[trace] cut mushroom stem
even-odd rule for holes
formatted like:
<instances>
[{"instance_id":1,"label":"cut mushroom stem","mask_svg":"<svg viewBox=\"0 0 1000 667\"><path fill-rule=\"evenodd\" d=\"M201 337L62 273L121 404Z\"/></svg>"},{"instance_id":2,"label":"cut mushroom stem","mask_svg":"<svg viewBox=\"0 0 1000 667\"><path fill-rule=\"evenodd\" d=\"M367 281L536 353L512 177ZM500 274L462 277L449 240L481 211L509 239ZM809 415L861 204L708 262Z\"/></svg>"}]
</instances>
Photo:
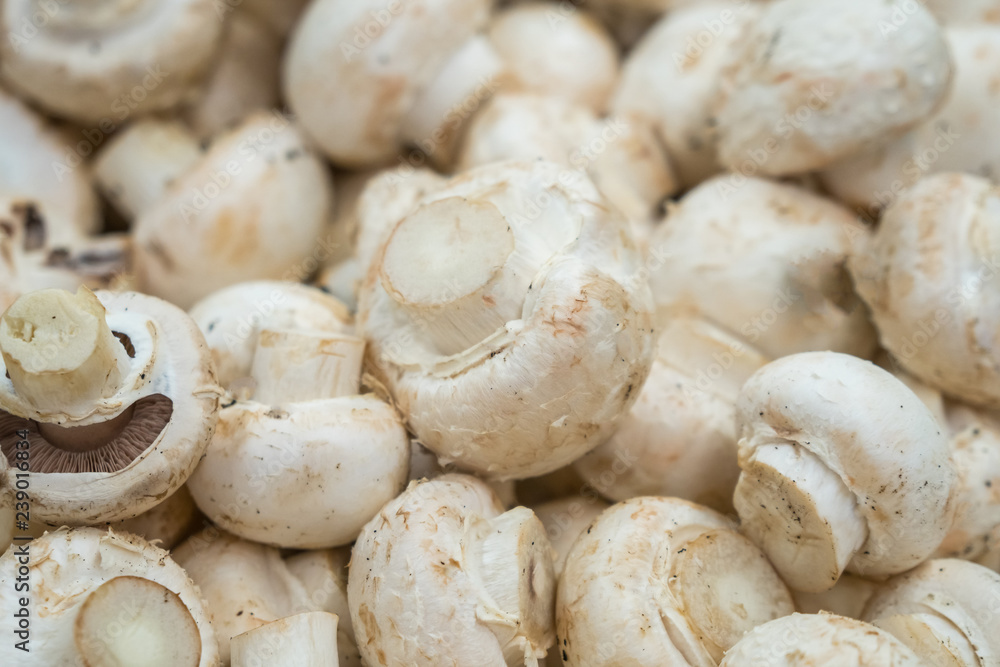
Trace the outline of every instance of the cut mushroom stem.
<instances>
[{"instance_id":1,"label":"cut mushroom stem","mask_svg":"<svg viewBox=\"0 0 1000 667\"><path fill-rule=\"evenodd\" d=\"M539 658L545 655L545 648L526 645L522 638L543 637L550 623L551 601L554 594L553 578L551 572L553 558L543 525L529 508L517 507L481 524L479 528L479 538L472 543L472 569L490 598L496 605L493 609L484 605L479 617L486 622L502 646L507 664L522 664L528 658Z\"/></svg>"},{"instance_id":2,"label":"cut mushroom stem","mask_svg":"<svg viewBox=\"0 0 1000 667\"><path fill-rule=\"evenodd\" d=\"M744 530L768 555L776 570L788 585L797 590L814 592L817 573L823 573L829 588L840 576L855 553L867 541L868 531L864 518L858 515L856 498L836 473L827 468L819 458L804 448L789 442L757 447L750 461L741 466L744 470L736 489L734 503L743 521Z\"/></svg>"},{"instance_id":3,"label":"cut mushroom stem","mask_svg":"<svg viewBox=\"0 0 1000 667\"><path fill-rule=\"evenodd\" d=\"M231 667L338 667L337 634L338 616L329 612L317 611L293 615L266 624L260 627L231 638Z\"/></svg>"},{"instance_id":4,"label":"cut mushroom stem","mask_svg":"<svg viewBox=\"0 0 1000 667\"><path fill-rule=\"evenodd\" d=\"M365 341L358 337L336 333L284 330L262 330L259 336L250 373L256 385L254 400L261 403L274 405L357 395L359 388Z\"/></svg>"},{"instance_id":5,"label":"cut mushroom stem","mask_svg":"<svg viewBox=\"0 0 1000 667\"><path fill-rule=\"evenodd\" d=\"M18 395L39 412L74 415L91 411L94 403L115 394L128 371L129 359L126 350L110 329L105 319L106 309L90 290L81 287L75 295L65 291L53 289L36 291L23 295L0 318L0 347L7 371Z\"/></svg>"},{"instance_id":6,"label":"cut mushroom stem","mask_svg":"<svg viewBox=\"0 0 1000 667\"><path fill-rule=\"evenodd\" d=\"M513 287L516 271L515 236L503 214L489 201L450 197L424 205L399 223L386 245L381 266L382 285L396 302L421 321L443 355L456 354L487 338L508 321L520 317L523 299Z\"/></svg>"},{"instance_id":7,"label":"cut mushroom stem","mask_svg":"<svg viewBox=\"0 0 1000 667\"><path fill-rule=\"evenodd\" d=\"M141 664L145 667L195 667L200 664L202 648L199 630L190 612L178 595L159 583L135 576L122 576L107 581L90 594L81 607L74 629L74 637L83 665L112 665Z\"/></svg>"},{"instance_id":8,"label":"cut mushroom stem","mask_svg":"<svg viewBox=\"0 0 1000 667\"><path fill-rule=\"evenodd\" d=\"M872 621L874 625L891 633L924 658L927 663L941 667L960 667L981 664L976 654L976 649L958 627L946 618L930 613L915 613L889 616Z\"/></svg>"}]
</instances>

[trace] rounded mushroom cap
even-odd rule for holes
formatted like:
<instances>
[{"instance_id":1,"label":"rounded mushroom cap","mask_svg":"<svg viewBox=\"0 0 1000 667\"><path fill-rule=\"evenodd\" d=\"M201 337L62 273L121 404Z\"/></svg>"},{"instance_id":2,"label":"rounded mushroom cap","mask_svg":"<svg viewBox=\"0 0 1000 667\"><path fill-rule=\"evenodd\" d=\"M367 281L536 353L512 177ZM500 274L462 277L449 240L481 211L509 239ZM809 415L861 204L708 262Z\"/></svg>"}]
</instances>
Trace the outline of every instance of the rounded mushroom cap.
<instances>
[{"instance_id":1,"label":"rounded mushroom cap","mask_svg":"<svg viewBox=\"0 0 1000 667\"><path fill-rule=\"evenodd\" d=\"M515 88L565 100L585 107L599 114L604 111L618 77L618 47L602 25L586 11L578 9L566 15L549 3L529 2L504 8L491 18L487 33L492 44L505 63Z\"/></svg>"},{"instance_id":2,"label":"rounded mushroom cap","mask_svg":"<svg viewBox=\"0 0 1000 667\"><path fill-rule=\"evenodd\" d=\"M30 653L15 650L13 640L0 644L0 659L6 664L20 664L39 667L58 664L124 664L137 658L132 651L141 647L124 640L124 636L141 643L142 650L162 659L186 648L195 661L184 664L213 667L219 663L219 644L203 605L201 592L179 565L163 550L133 535L89 528L60 529L28 542L29 584L32 595ZM12 591L24 561L19 561L16 547L0 557L0 580L5 590ZM0 596L0 608L5 618L14 618L21 595L7 594ZM148 607L152 596L160 609ZM109 662L92 662L97 657Z\"/></svg>"},{"instance_id":3,"label":"rounded mushroom cap","mask_svg":"<svg viewBox=\"0 0 1000 667\"><path fill-rule=\"evenodd\" d=\"M787 356L762 367L743 386L737 406L741 476L734 501L744 529L764 550L792 588L815 593L833 587L846 563L847 570L864 576L881 577L904 571L928 558L946 534L954 513L952 494L956 476L945 432L925 405L903 383L873 364L848 355L829 352L814 352ZM848 539L838 530L845 524L856 525L860 545L844 554L838 541ZM808 480L804 465L823 468L823 483L796 481L796 476ZM775 468L775 457L791 456L794 468Z\"/></svg>"},{"instance_id":4,"label":"rounded mushroom cap","mask_svg":"<svg viewBox=\"0 0 1000 667\"><path fill-rule=\"evenodd\" d=\"M543 527L531 511L521 507L504 513L499 500L486 484L470 476L448 474L430 481L414 482L367 524L354 547L348 582L348 597L352 620L363 659L368 665L530 665L555 641L552 629L552 602L555 586L550 547ZM413 613L412 601L420 600L420 613Z\"/></svg>"},{"instance_id":5,"label":"rounded mushroom cap","mask_svg":"<svg viewBox=\"0 0 1000 667\"><path fill-rule=\"evenodd\" d=\"M821 665L837 665L841 667L923 667L926 663L891 634L864 622L830 614L800 614L796 613L759 626L749 633L727 653L719 667L741 667L745 665L765 664L769 667L817 667Z\"/></svg>"},{"instance_id":6,"label":"rounded mushroom cap","mask_svg":"<svg viewBox=\"0 0 1000 667\"><path fill-rule=\"evenodd\" d=\"M668 664L714 665L745 632L757 625L794 611L790 594L764 556L751 542L737 532L732 521L709 509L674 498L642 497L620 503L603 512L574 543L566 562L557 595L557 632L563 664L580 667L614 664L649 666Z\"/></svg>"},{"instance_id":7,"label":"rounded mushroom cap","mask_svg":"<svg viewBox=\"0 0 1000 667\"><path fill-rule=\"evenodd\" d=\"M0 457L0 471L13 489L18 471L17 442L29 441L33 518L50 524L89 525L131 518L149 510L178 489L194 470L211 440L216 423L220 390L216 383L207 346L195 323L183 311L157 298L137 293L100 292L95 294L107 311L106 322L128 353L128 365L114 394L96 401L87 413L77 414L39 410L17 393L9 377L4 377L6 365L0 367L0 437L4 457ZM82 451L72 451L49 440L55 432L62 439L80 438L89 445ZM112 430L95 436L97 445L88 441L87 431L73 431L107 424Z\"/></svg>"},{"instance_id":8,"label":"rounded mushroom cap","mask_svg":"<svg viewBox=\"0 0 1000 667\"><path fill-rule=\"evenodd\" d=\"M421 205L398 224L361 290L358 326L371 343L367 353L374 374L389 388L417 438L446 462L500 479L540 475L569 463L600 441L633 403L653 361L648 288L640 276L637 255L624 220L610 208L585 175L546 162L491 164L462 174L424 199ZM458 220L462 234L447 220Z\"/></svg>"},{"instance_id":9,"label":"rounded mushroom cap","mask_svg":"<svg viewBox=\"0 0 1000 667\"><path fill-rule=\"evenodd\" d=\"M898 0L876 3L865 0L781 0L765 5L759 17L730 50L720 78L714 106L719 128L719 156L722 163L735 170L745 164L754 168L750 173L787 175L821 168L879 142L887 142L931 115L947 93L951 77L951 60L942 30L922 5Z\"/></svg>"},{"instance_id":10,"label":"rounded mushroom cap","mask_svg":"<svg viewBox=\"0 0 1000 667\"><path fill-rule=\"evenodd\" d=\"M263 280L242 282L223 288L204 297L190 308L190 315L204 335L211 353L219 384L226 389L236 390L232 383L246 380L250 375L253 358L260 332L264 329L293 329L344 333L350 328L351 315L342 303L318 289L292 282Z\"/></svg>"},{"instance_id":11,"label":"rounded mushroom cap","mask_svg":"<svg viewBox=\"0 0 1000 667\"><path fill-rule=\"evenodd\" d=\"M867 231L846 208L796 186L731 175L709 180L687 194L652 234L647 253L651 287L661 323L679 315L705 318L737 334L772 359L796 352L827 349L864 356L874 350L875 336L864 308L853 292L846 265L859 240L867 237Z\"/></svg>"},{"instance_id":12,"label":"rounded mushroom cap","mask_svg":"<svg viewBox=\"0 0 1000 667\"><path fill-rule=\"evenodd\" d=\"M723 66L727 52L745 27L760 11L757 3L700 2L667 13L642 38L625 60L620 81L611 104L613 113L636 115L653 126L683 187L692 187L721 170L716 153L715 133L710 104L715 91L715 83Z\"/></svg>"},{"instance_id":13,"label":"rounded mushroom cap","mask_svg":"<svg viewBox=\"0 0 1000 667\"><path fill-rule=\"evenodd\" d=\"M216 139L196 166L172 181L165 195L138 216L134 226L137 278L142 290L186 307L215 290L246 280L300 278L309 272L302 269L311 262L313 271L320 266L314 255L332 204L332 179L322 161L308 149L300 130L281 114L259 112L251 115L238 127Z\"/></svg>"},{"instance_id":14,"label":"rounded mushroom cap","mask_svg":"<svg viewBox=\"0 0 1000 667\"><path fill-rule=\"evenodd\" d=\"M1000 663L1000 641L996 634L997 605L1000 601L1000 574L975 563L953 559L933 559L910 571L892 578L874 594L866 606L863 619L891 632L916 652L927 655L931 646L954 662L934 660L934 664L987 665Z\"/></svg>"},{"instance_id":15,"label":"rounded mushroom cap","mask_svg":"<svg viewBox=\"0 0 1000 667\"><path fill-rule=\"evenodd\" d=\"M3 37L0 52L3 78L22 95L53 113L92 126L113 116L119 119L137 112L146 113L176 106L196 87L209 64L223 28L213 0L193 0L120 2L115 0L85 3L57 3L43 7L29 0L5 1L0 18Z\"/></svg>"},{"instance_id":16,"label":"rounded mushroom cap","mask_svg":"<svg viewBox=\"0 0 1000 667\"><path fill-rule=\"evenodd\" d=\"M870 308L881 341L905 369L923 381L965 401L986 407L1000 408L1000 194L987 180L964 174L939 174L923 179L886 211L866 253L854 255L849 265L858 292Z\"/></svg>"},{"instance_id":17,"label":"rounded mushroom cap","mask_svg":"<svg viewBox=\"0 0 1000 667\"><path fill-rule=\"evenodd\" d=\"M488 21L489 0L424 0L392 4L391 10L382 0L316 0L307 8L292 35L284 63L283 84L286 97L294 113L313 140L338 164L354 167L379 164L392 159L400 147L402 127L424 87L430 85L446 62Z\"/></svg>"}]
</instances>

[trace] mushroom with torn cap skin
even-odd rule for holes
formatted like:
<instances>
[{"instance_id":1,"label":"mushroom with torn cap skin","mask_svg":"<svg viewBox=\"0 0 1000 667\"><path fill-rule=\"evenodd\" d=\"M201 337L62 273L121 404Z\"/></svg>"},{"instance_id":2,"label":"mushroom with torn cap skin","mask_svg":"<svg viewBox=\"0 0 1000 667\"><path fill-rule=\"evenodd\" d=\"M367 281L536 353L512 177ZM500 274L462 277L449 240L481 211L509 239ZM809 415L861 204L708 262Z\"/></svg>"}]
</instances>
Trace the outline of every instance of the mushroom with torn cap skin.
<instances>
[{"instance_id":1,"label":"mushroom with torn cap skin","mask_svg":"<svg viewBox=\"0 0 1000 667\"><path fill-rule=\"evenodd\" d=\"M210 442L216 423L220 390L216 384L205 342L191 318L174 306L153 297L135 293L91 292L82 287L75 295L59 290L42 290L22 296L0 318L0 441L2 448L0 471L11 489L19 472L31 472L31 518L50 524L89 525L132 518L155 506L185 483Z\"/></svg>"},{"instance_id":2,"label":"mushroom with torn cap skin","mask_svg":"<svg viewBox=\"0 0 1000 667\"><path fill-rule=\"evenodd\" d=\"M339 667L336 639L339 619L337 615L322 611L302 613L276 620L232 638L231 643L231 663L232 667L328 667Z\"/></svg>"},{"instance_id":3,"label":"mushroom with torn cap skin","mask_svg":"<svg viewBox=\"0 0 1000 667\"><path fill-rule=\"evenodd\" d=\"M863 619L892 634L931 664L940 667L981 667L1000 664L1000 640L996 634L997 616L1000 611L1000 574L980 565L956 559L932 559L912 570L888 580L867 603Z\"/></svg>"},{"instance_id":4,"label":"mushroom with torn cap skin","mask_svg":"<svg viewBox=\"0 0 1000 667\"><path fill-rule=\"evenodd\" d=\"M348 581L348 597L355 634L365 664L372 666L436 666L446 664L503 667L508 664L535 667L554 641L552 605L555 587L551 549L541 522L524 506L505 512L494 494L482 481L467 475L449 474L425 482L414 482L366 525L353 549ZM410 605L419 599L418 613Z\"/></svg>"},{"instance_id":5,"label":"mushroom with torn cap skin","mask_svg":"<svg viewBox=\"0 0 1000 667\"><path fill-rule=\"evenodd\" d=\"M134 114L169 109L179 104L199 84L213 57L224 23L216 16L216 4L211 0L132 0L95 0L42 5L34 0L11 0L4 3L0 17L2 76L13 89L53 114L92 126Z\"/></svg>"},{"instance_id":6,"label":"mushroom with torn cap skin","mask_svg":"<svg viewBox=\"0 0 1000 667\"><path fill-rule=\"evenodd\" d=\"M32 596L30 651L16 650L13 640L0 644L0 663L33 667L50 667L54 665L147 665L151 667L215 667L218 663L218 642L206 614L199 589L167 552L133 535L90 528L63 528L27 543L30 563L29 585ZM20 565L15 549L0 557L0 583L5 591L13 591ZM0 597L0 612L6 618L14 618L20 596L6 593Z\"/></svg>"},{"instance_id":7,"label":"mushroom with torn cap skin","mask_svg":"<svg viewBox=\"0 0 1000 667\"><path fill-rule=\"evenodd\" d=\"M560 580L556 609L557 631L563 664L573 667L595 667L613 664L653 667L668 664L714 667L725 652L754 626L794 612L791 595L766 559L753 543L737 532L735 523L713 510L675 498L643 497L620 503L605 511L573 544Z\"/></svg>"},{"instance_id":8,"label":"mushroom with torn cap skin","mask_svg":"<svg viewBox=\"0 0 1000 667\"><path fill-rule=\"evenodd\" d=\"M743 385L737 405L741 475L733 498L743 531L761 547L789 587L806 592L819 592L832 588L844 571L880 579L912 568L930 556L948 531L954 514L953 490L957 481L946 433L923 402L905 384L875 365L852 356L830 352L792 354L764 366Z\"/></svg>"},{"instance_id":9,"label":"mushroom with torn cap skin","mask_svg":"<svg viewBox=\"0 0 1000 667\"><path fill-rule=\"evenodd\" d=\"M653 344L649 294L625 220L611 208L585 175L547 162L490 164L464 173L432 193L396 226L362 287L357 328L370 342L368 351L371 373L389 389L417 439L446 462L500 480L541 475L571 462L606 437L635 400L652 364Z\"/></svg>"},{"instance_id":10,"label":"mushroom with torn cap skin","mask_svg":"<svg viewBox=\"0 0 1000 667\"><path fill-rule=\"evenodd\" d=\"M264 329L259 336L251 372L256 385L252 400L230 402L220 409L218 427L203 460L187 482L197 506L217 525L240 537L280 547L310 549L340 546L354 541L363 525L406 486L410 451L409 437L394 408L373 394L360 394L360 376L365 344L362 339L341 334Z\"/></svg>"}]
</instances>

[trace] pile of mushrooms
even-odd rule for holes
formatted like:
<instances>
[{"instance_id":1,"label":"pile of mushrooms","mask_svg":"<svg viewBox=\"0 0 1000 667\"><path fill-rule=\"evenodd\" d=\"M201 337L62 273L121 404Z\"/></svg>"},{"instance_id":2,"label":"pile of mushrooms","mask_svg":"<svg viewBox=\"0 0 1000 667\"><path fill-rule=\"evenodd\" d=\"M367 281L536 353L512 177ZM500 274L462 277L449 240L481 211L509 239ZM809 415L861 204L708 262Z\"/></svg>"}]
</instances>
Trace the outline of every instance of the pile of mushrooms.
<instances>
[{"instance_id":1,"label":"pile of mushrooms","mask_svg":"<svg viewBox=\"0 0 1000 667\"><path fill-rule=\"evenodd\" d=\"M1000 667L1000 110L1000 0L522 0L10 0L0 4L0 430L0 664L177 667L802 667L829 666Z\"/></svg>"}]
</instances>

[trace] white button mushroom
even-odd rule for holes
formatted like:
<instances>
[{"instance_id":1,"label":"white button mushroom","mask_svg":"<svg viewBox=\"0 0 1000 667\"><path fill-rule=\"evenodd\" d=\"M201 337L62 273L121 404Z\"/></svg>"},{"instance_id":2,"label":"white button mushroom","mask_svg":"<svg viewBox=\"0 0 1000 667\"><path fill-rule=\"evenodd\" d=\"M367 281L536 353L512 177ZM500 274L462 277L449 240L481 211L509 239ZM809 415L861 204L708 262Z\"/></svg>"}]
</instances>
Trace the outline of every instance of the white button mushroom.
<instances>
[{"instance_id":1,"label":"white button mushroom","mask_svg":"<svg viewBox=\"0 0 1000 667\"><path fill-rule=\"evenodd\" d=\"M446 462L499 479L535 476L564 466L600 442L633 404L652 364L653 348L649 295L625 221L607 207L604 199L583 174L543 162L491 165L462 174L428 197L396 226L362 289L357 327L370 342L371 370L391 392L417 438Z\"/></svg>"},{"instance_id":2,"label":"white button mushroom","mask_svg":"<svg viewBox=\"0 0 1000 667\"><path fill-rule=\"evenodd\" d=\"M350 544L364 524L405 487L410 450L408 435L393 407L371 394L360 395L359 387L364 341L352 336L313 332L263 330L259 336L251 373L256 385L253 400L229 403L220 411L218 428L205 456L187 484L199 508L216 524L239 537L286 548L322 548Z\"/></svg>"},{"instance_id":3,"label":"white button mushroom","mask_svg":"<svg viewBox=\"0 0 1000 667\"><path fill-rule=\"evenodd\" d=\"M0 663L30 667L50 667L54 665L147 665L151 667L216 667L219 655L218 643L203 606L200 591L167 552L135 536L90 528L61 529L22 545L28 553L31 608L29 651L16 650L14 640L0 643ZM0 611L5 619L15 618L20 596L13 593L15 580L20 578L17 546L0 558Z\"/></svg>"},{"instance_id":4,"label":"white button mushroom","mask_svg":"<svg viewBox=\"0 0 1000 667\"><path fill-rule=\"evenodd\" d=\"M199 150L196 140L175 123L148 121L134 124L108 144L96 163L98 183L126 212L134 214L135 265L138 288L186 308L212 291L245 280L284 278L309 257L323 231L332 202L332 183L324 163L306 147L303 136L291 120L276 113L256 112L236 128L216 138L206 152Z\"/></svg>"},{"instance_id":5,"label":"white button mushroom","mask_svg":"<svg viewBox=\"0 0 1000 667\"><path fill-rule=\"evenodd\" d=\"M868 252L855 255L849 265L858 292L870 308L882 343L907 371L929 384L964 401L986 407L1000 408L1000 194L988 181L968 174L937 174L922 180L885 212Z\"/></svg>"},{"instance_id":6,"label":"white button mushroom","mask_svg":"<svg viewBox=\"0 0 1000 667\"><path fill-rule=\"evenodd\" d=\"M485 483L467 475L446 475L430 481L412 483L405 492L390 502L366 525L354 547L348 582L348 599L358 645L365 663L371 667L473 665L484 667L534 666L554 642L552 605L555 587L551 549L543 526L530 510L521 507L505 512L496 497Z\"/></svg>"},{"instance_id":7,"label":"white button mushroom","mask_svg":"<svg viewBox=\"0 0 1000 667\"><path fill-rule=\"evenodd\" d=\"M790 594L762 553L736 530L735 523L712 510L679 499L644 496L611 506L573 544L560 581L556 606L558 646L565 666L584 667L611 665L657 666L671 664L711 667L751 628L794 611Z\"/></svg>"},{"instance_id":8,"label":"white button mushroom","mask_svg":"<svg viewBox=\"0 0 1000 667\"><path fill-rule=\"evenodd\" d=\"M764 6L759 17L729 50L714 104L719 132L719 158L730 169L753 168L752 174L787 175L821 168L879 142L887 142L928 117L946 96L951 76L951 60L941 27L918 2L904 10L905 0L872 3L868 0L778 0ZM899 25L893 24L894 14L904 12L905 20Z\"/></svg>"},{"instance_id":9,"label":"white button mushroom","mask_svg":"<svg viewBox=\"0 0 1000 667\"><path fill-rule=\"evenodd\" d=\"M731 175L712 178L687 194L676 208L669 209L667 217L650 238L647 263L650 269L650 284L661 322L680 315L700 317L741 337L770 358L797 352L826 349L864 356L873 351L876 338L862 303L854 293L845 263L868 233L846 208L796 186Z\"/></svg>"},{"instance_id":10,"label":"white button mushroom","mask_svg":"<svg viewBox=\"0 0 1000 667\"><path fill-rule=\"evenodd\" d=\"M928 558L944 537L952 521L954 506L951 498L956 476L950 457L948 439L930 411L905 385L872 363L831 351L790 355L766 365L745 382L738 403L739 461L742 471L733 500L744 532L764 550L786 583L797 591L818 592L831 588L845 570L866 576L882 577L907 570Z\"/></svg>"},{"instance_id":11,"label":"white button mushroom","mask_svg":"<svg viewBox=\"0 0 1000 667\"><path fill-rule=\"evenodd\" d=\"M223 27L212 0L156 0L72 2L41 5L30 0L14 0L3 4L0 53L2 77L10 86L50 112L88 125L130 113L165 110L177 105L197 86L212 58Z\"/></svg>"},{"instance_id":12,"label":"white button mushroom","mask_svg":"<svg viewBox=\"0 0 1000 667\"><path fill-rule=\"evenodd\" d=\"M996 617L1000 603L1000 574L970 562L951 559L928 560L911 571L893 578L877 591L867 605L863 618L895 636L930 664L945 667L977 667L1000 664L1000 640L996 633Z\"/></svg>"},{"instance_id":13,"label":"white button mushroom","mask_svg":"<svg viewBox=\"0 0 1000 667\"><path fill-rule=\"evenodd\" d=\"M761 625L745 636L723 659L719 667L745 667L749 665L766 665L770 667L814 667L832 665L839 667L927 667L928 663L892 635L872 625L857 620L831 614L800 614L796 613Z\"/></svg>"},{"instance_id":14,"label":"white button mushroom","mask_svg":"<svg viewBox=\"0 0 1000 667\"><path fill-rule=\"evenodd\" d=\"M302 613L276 620L232 638L231 643L231 667L259 667L265 665L269 667L339 667L336 640L339 619L337 615L321 611Z\"/></svg>"},{"instance_id":15,"label":"white button mushroom","mask_svg":"<svg viewBox=\"0 0 1000 667\"><path fill-rule=\"evenodd\" d=\"M215 428L220 390L215 382L203 337L186 314L160 299L135 293L92 293L83 288L75 295L57 290L44 290L23 296L3 314L0 324L0 349L4 361L0 371L0 470L12 489L18 473L31 472L31 516L50 524L92 524L131 518L150 509L179 488L194 469L210 441Z\"/></svg>"},{"instance_id":16,"label":"white button mushroom","mask_svg":"<svg viewBox=\"0 0 1000 667\"><path fill-rule=\"evenodd\" d=\"M347 588L348 566L351 555L350 547L335 549L307 551L286 558L284 562L291 574L303 583L310 596L310 601L316 609L335 614L340 618L337 628L337 643L339 658L339 667L361 667L361 656L357 647L347 599Z\"/></svg>"}]
</instances>

